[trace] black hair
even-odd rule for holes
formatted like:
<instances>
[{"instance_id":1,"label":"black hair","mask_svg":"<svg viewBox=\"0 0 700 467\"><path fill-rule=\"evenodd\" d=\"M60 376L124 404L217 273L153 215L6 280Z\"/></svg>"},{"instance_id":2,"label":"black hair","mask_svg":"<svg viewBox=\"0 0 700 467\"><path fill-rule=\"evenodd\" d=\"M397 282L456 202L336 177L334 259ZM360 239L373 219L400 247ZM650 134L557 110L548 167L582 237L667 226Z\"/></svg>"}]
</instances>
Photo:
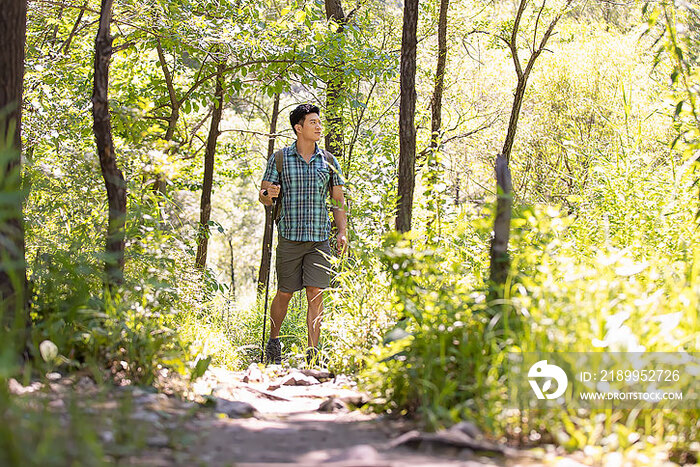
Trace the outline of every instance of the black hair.
<instances>
[{"instance_id":1,"label":"black hair","mask_svg":"<svg viewBox=\"0 0 700 467\"><path fill-rule=\"evenodd\" d=\"M301 104L294 109L290 114L290 123L293 131L296 124L303 122L307 114L315 113L320 116L320 111L319 107L311 104Z\"/></svg>"}]
</instances>

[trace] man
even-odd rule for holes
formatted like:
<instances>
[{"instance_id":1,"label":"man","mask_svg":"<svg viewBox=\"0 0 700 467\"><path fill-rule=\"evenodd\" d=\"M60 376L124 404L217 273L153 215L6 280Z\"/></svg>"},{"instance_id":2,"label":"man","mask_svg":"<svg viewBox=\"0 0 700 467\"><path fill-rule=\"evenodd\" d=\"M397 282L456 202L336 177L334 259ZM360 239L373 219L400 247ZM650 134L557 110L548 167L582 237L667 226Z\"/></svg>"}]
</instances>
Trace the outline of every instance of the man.
<instances>
[{"instance_id":1,"label":"man","mask_svg":"<svg viewBox=\"0 0 700 467\"><path fill-rule=\"evenodd\" d=\"M297 137L296 142L283 150L283 171L278 172L274 156L269 158L259 194L259 200L268 207L281 192L281 208L278 226L279 234L276 261L278 289L270 307L271 325L270 338L266 345L266 359L268 363L281 364L280 329L294 292L305 288L308 305L307 319L308 335L307 363L311 365L318 357L318 346L323 307L323 290L330 285L330 264L327 258L330 253L329 239L331 226L326 205L326 200L330 192L333 215L337 228L337 249L340 254L347 246L347 221L343 188L344 183L339 164L336 158L320 149L317 143L321 138L322 127L319 108L310 104L301 104L290 113L290 124Z\"/></svg>"}]
</instances>

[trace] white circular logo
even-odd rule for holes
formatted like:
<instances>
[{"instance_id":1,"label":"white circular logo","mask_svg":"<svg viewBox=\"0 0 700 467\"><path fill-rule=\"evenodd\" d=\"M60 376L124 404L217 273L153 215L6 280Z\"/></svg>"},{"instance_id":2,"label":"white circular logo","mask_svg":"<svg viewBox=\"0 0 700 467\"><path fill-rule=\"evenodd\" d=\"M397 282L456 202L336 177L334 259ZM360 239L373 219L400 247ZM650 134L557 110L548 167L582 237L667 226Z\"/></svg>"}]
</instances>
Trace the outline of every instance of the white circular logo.
<instances>
[{"instance_id":1,"label":"white circular logo","mask_svg":"<svg viewBox=\"0 0 700 467\"><path fill-rule=\"evenodd\" d=\"M568 384L568 379L566 374L559 366L551 364L547 364L547 360L541 360L531 366L528 373L529 382L538 399L555 399L563 395L567 388ZM547 394L547 392L551 387L553 379L557 382L557 388L555 392ZM541 389L535 378L547 378Z\"/></svg>"}]
</instances>

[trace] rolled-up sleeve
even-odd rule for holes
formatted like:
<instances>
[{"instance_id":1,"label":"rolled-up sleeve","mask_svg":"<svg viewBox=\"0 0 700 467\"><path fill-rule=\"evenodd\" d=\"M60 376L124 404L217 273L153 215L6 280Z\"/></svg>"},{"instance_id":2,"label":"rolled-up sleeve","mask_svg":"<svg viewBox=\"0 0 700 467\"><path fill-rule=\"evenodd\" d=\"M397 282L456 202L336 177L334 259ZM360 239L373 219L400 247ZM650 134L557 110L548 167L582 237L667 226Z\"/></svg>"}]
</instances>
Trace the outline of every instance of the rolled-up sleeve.
<instances>
[{"instance_id":1,"label":"rolled-up sleeve","mask_svg":"<svg viewBox=\"0 0 700 467\"><path fill-rule=\"evenodd\" d=\"M274 155L268 158L266 169L263 177L263 181L266 181L275 184L280 182L279 178L279 174L276 168L275 157Z\"/></svg>"},{"instance_id":2,"label":"rolled-up sleeve","mask_svg":"<svg viewBox=\"0 0 700 467\"><path fill-rule=\"evenodd\" d=\"M333 167L331 179L331 186L343 185L345 184L344 179L340 165L338 161L335 156L332 156Z\"/></svg>"}]
</instances>

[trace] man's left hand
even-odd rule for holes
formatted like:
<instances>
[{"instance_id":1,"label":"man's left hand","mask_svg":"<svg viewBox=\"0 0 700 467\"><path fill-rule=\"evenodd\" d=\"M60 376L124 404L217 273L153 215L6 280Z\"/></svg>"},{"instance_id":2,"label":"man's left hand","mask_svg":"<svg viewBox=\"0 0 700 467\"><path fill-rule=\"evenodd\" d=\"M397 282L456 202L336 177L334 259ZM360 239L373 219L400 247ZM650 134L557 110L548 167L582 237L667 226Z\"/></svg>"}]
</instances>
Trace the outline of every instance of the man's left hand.
<instances>
[{"instance_id":1,"label":"man's left hand","mask_svg":"<svg viewBox=\"0 0 700 467\"><path fill-rule=\"evenodd\" d=\"M344 232L339 232L337 236L337 249L338 255L343 255L345 252L347 248L348 244L347 234Z\"/></svg>"}]
</instances>

